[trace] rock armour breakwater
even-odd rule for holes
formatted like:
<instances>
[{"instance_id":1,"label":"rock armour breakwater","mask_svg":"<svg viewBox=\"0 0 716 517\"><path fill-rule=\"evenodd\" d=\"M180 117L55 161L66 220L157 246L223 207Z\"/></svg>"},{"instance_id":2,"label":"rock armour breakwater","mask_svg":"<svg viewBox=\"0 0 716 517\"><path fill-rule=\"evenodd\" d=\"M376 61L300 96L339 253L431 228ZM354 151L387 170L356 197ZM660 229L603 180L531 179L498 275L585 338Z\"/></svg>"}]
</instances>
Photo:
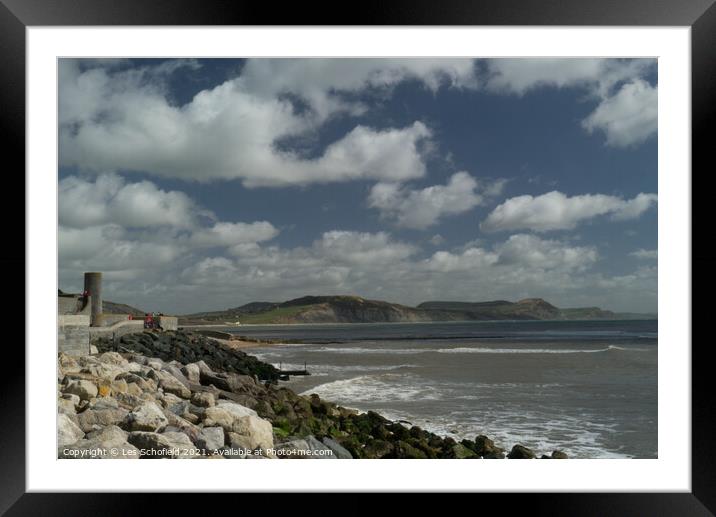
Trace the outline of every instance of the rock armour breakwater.
<instances>
[{"instance_id":1,"label":"rock armour breakwater","mask_svg":"<svg viewBox=\"0 0 716 517\"><path fill-rule=\"evenodd\" d=\"M380 458L505 458L507 452L484 435L460 442L389 420L374 412L360 413L321 399L317 395L301 396L275 382L272 376L276 369L240 351L226 349L220 343L189 332L178 331L161 333L149 332L116 340L106 339L95 342L100 354L74 358L60 353L58 364L58 458L203 458L226 459L306 458L317 459ZM535 452L518 445L507 454L507 458L535 458ZM557 451L547 458L563 458L565 454Z\"/></svg>"}]
</instances>

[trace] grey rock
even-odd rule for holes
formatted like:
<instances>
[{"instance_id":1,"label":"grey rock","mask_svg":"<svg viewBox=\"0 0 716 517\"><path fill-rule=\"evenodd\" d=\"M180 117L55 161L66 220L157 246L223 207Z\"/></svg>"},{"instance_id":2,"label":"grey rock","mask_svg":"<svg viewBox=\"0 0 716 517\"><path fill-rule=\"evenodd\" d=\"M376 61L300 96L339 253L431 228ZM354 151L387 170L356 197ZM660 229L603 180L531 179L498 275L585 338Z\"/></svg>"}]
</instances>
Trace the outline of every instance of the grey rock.
<instances>
[{"instance_id":1,"label":"grey rock","mask_svg":"<svg viewBox=\"0 0 716 517\"><path fill-rule=\"evenodd\" d=\"M536 458L535 452L528 448L518 444L519 445L515 445L507 456L507 458L512 459L532 459Z\"/></svg>"},{"instance_id":2,"label":"grey rock","mask_svg":"<svg viewBox=\"0 0 716 517\"><path fill-rule=\"evenodd\" d=\"M101 397L90 401L89 406L90 409L98 410L109 409L115 409L119 408L119 404L117 400L113 398L109 397Z\"/></svg>"},{"instance_id":3,"label":"grey rock","mask_svg":"<svg viewBox=\"0 0 716 517\"><path fill-rule=\"evenodd\" d=\"M139 450L127 442L128 434L116 426L112 425L105 428L87 434L85 439L79 441L69 447L60 447L58 451L58 458L91 459L135 459L139 458Z\"/></svg>"},{"instance_id":4,"label":"grey rock","mask_svg":"<svg viewBox=\"0 0 716 517\"><path fill-rule=\"evenodd\" d=\"M174 414L167 410L164 410L164 414L170 424L165 430L169 430L169 426L171 426L173 430L178 430L186 434L195 444L198 439L201 429L192 422L180 416Z\"/></svg>"},{"instance_id":5,"label":"grey rock","mask_svg":"<svg viewBox=\"0 0 716 517\"><path fill-rule=\"evenodd\" d=\"M243 391L249 391L256 386L255 380L251 376L238 374L229 372L212 373L201 371L200 374L200 382L204 385L213 385L220 389L235 393Z\"/></svg>"},{"instance_id":6,"label":"grey rock","mask_svg":"<svg viewBox=\"0 0 716 517\"><path fill-rule=\"evenodd\" d=\"M62 447L73 444L83 438L85 434L81 428L66 414L60 413L57 420L57 434L58 446Z\"/></svg>"},{"instance_id":7,"label":"grey rock","mask_svg":"<svg viewBox=\"0 0 716 517\"><path fill-rule=\"evenodd\" d=\"M213 394L209 392L194 392L191 397L191 403L197 406L206 408L214 406L216 403L215 398Z\"/></svg>"},{"instance_id":8,"label":"grey rock","mask_svg":"<svg viewBox=\"0 0 716 517\"><path fill-rule=\"evenodd\" d=\"M117 352L106 352L98 356L99 361L103 363L116 365L119 366L126 366L129 362Z\"/></svg>"},{"instance_id":9,"label":"grey rock","mask_svg":"<svg viewBox=\"0 0 716 517\"><path fill-rule=\"evenodd\" d=\"M338 459L331 448L314 437L310 435L303 439L297 439L279 444L276 449L276 455L281 458L290 459Z\"/></svg>"},{"instance_id":10,"label":"grey rock","mask_svg":"<svg viewBox=\"0 0 716 517\"><path fill-rule=\"evenodd\" d=\"M220 426L227 432L235 433L243 438L243 446L250 449L273 449L273 428L270 422L259 417L255 411L232 402L221 400L216 404L218 405L205 409L204 427Z\"/></svg>"},{"instance_id":11,"label":"grey rock","mask_svg":"<svg viewBox=\"0 0 716 517\"><path fill-rule=\"evenodd\" d=\"M324 437L322 440L323 443L334 452L334 456L338 459L354 459L350 452L336 441L329 437Z\"/></svg>"},{"instance_id":12,"label":"grey rock","mask_svg":"<svg viewBox=\"0 0 716 517\"><path fill-rule=\"evenodd\" d=\"M178 367L172 364L165 364L162 371L167 373L171 375L175 379L185 386L188 390L190 387L190 381L182 372Z\"/></svg>"},{"instance_id":13,"label":"grey rock","mask_svg":"<svg viewBox=\"0 0 716 517\"><path fill-rule=\"evenodd\" d=\"M212 454L215 450L222 449L225 444L225 436L223 428L219 427L206 427L201 430L195 443L200 449L204 449L207 454Z\"/></svg>"},{"instance_id":14,"label":"grey rock","mask_svg":"<svg viewBox=\"0 0 716 517\"><path fill-rule=\"evenodd\" d=\"M161 431L167 426L169 422L162 410L156 403L150 402L146 402L136 408L126 416L123 427L131 431Z\"/></svg>"},{"instance_id":15,"label":"grey rock","mask_svg":"<svg viewBox=\"0 0 716 517\"><path fill-rule=\"evenodd\" d=\"M58 399L58 412L63 413L69 415L76 415L76 407L74 402L70 399L62 397ZM75 397L75 395L71 395ZM78 402L79 404L79 397Z\"/></svg>"},{"instance_id":16,"label":"grey rock","mask_svg":"<svg viewBox=\"0 0 716 517\"><path fill-rule=\"evenodd\" d=\"M464 445L459 443L452 446L452 451L454 458L459 459L476 458L477 454L473 451Z\"/></svg>"},{"instance_id":17,"label":"grey rock","mask_svg":"<svg viewBox=\"0 0 716 517\"><path fill-rule=\"evenodd\" d=\"M153 432L137 431L130 433L128 439L129 443L141 450L142 457L155 459L170 458L188 458L198 456L200 452L186 435L180 432L157 433Z\"/></svg>"},{"instance_id":18,"label":"grey rock","mask_svg":"<svg viewBox=\"0 0 716 517\"><path fill-rule=\"evenodd\" d=\"M79 379L69 382L62 392L77 395L82 400L88 400L97 396L98 390L97 386L92 381Z\"/></svg>"},{"instance_id":19,"label":"grey rock","mask_svg":"<svg viewBox=\"0 0 716 517\"><path fill-rule=\"evenodd\" d=\"M188 380L192 383L198 384L200 381L200 369L198 365L194 363L184 365L181 369L182 372Z\"/></svg>"},{"instance_id":20,"label":"grey rock","mask_svg":"<svg viewBox=\"0 0 716 517\"><path fill-rule=\"evenodd\" d=\"M165 372L160 372L161 374L158 384L166 393L170 393L182 398L187 399L191 397L191 393L190 389L175 378L172 375Z\"/></svg>"},{"instance_id":21,"label":"grey rock","mask_svg":"<svg viewBox=\"0 0 716 517\"><path fill-rule=\"evenodd\" d=\"M146 365L154 370L158 370L157 371L161 370L164 365L163 361L161 359L157 358L150 358L149 360L148 358Z\"/></svg>"},{"instance_id":22,"label":"grey rock","mask_svg":"<svg viewBox=\"0 0 716 517\"><path fill-rule=\"evenodd\" d=\"M122 423L128 415L128 410L121 408L109 408L105 409L87 409L77 415L79 425L84 432L90 432L98 428L103 428L109 425L116 425Z\"/></svg>"}]
</instances>

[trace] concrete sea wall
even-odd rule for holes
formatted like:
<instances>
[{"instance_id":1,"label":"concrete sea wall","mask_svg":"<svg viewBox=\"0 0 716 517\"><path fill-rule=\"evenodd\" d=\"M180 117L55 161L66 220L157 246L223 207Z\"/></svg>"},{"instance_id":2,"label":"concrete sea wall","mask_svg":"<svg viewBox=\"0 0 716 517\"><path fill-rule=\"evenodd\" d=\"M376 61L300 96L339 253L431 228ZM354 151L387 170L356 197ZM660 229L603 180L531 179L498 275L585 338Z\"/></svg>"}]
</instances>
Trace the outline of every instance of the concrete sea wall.
<instances>
[{"instance_id":1,"label":"concrete sea wall","mask_svg":"<svg viewBox=\"0 0 716 517\"><path fill-rule=\"evenodd\" d=\"M89 332L90 316L82 314L74 315L58 315L58 351L73 356L89 355Z\"/></svg>"}]
</instances>

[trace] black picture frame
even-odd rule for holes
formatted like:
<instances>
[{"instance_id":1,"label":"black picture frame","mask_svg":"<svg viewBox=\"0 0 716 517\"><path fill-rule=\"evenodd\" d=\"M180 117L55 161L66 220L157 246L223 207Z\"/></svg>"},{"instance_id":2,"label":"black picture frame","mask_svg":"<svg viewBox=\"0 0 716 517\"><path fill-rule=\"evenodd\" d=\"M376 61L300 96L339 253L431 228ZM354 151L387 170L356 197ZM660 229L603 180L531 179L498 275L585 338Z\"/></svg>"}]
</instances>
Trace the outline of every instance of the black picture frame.
<instances>
[{"instance_id":1,"label":"black picture frame","mask_svg":"<svg viewBox=\"0 0 716 517\"><path fill-rule=\"evenodd\" d=\"M704 203L696 203L696 197L710 194L705 181L713 171L707 169L712 144L707 131L716 119L716 7L713 0L569 0L436 1L424 0L362 1L349 13L320 3L282 3L280 7L264 2L205 0L142 1L136 0L0 0L0 50L3 64L0 85L0 119L5 157L14 158L5 176L6 196L24 200L25 178L16 171L25 169L25 30L28 26L161 25L461 25L690 26L692 41L692 235L710 235L707 229L710 219ZM528 506L531 514L572 515L713 515L716 510L716 455L712 452L716 433L716 414L711 403L712 375L708 349L712 346L707 339L692 346L692 489L691 493L509 494L510 502ZM0 512L9 515L38 515L129 514L139 508L137 498L147 499L147 495L89 494L31 494L25 492L25 450L33 445L25 442L25 351L16 345L3 347L0 399ZM25 268L24 226L20 225L17 206L6 203L3 208L8 230L16 232L15 245L2 247L0 262L5 273L3 286L13 294L17 308L24 292L21 275L6 273L24 271L26 276L33 274ZM695 290L707 296L712 292L716 252L711 250L706 238L692 245L692 274L700 274ZM692 319L702 329L708 318L709 303L693 303ZM162 498L162 505L184 504L182 497ZM481 494L481 507L496 496ZM33 324L31 317L25 313L25 325ZM24 336L18 336L16 343L24 342Z\"/></svg>"}]
</instances>

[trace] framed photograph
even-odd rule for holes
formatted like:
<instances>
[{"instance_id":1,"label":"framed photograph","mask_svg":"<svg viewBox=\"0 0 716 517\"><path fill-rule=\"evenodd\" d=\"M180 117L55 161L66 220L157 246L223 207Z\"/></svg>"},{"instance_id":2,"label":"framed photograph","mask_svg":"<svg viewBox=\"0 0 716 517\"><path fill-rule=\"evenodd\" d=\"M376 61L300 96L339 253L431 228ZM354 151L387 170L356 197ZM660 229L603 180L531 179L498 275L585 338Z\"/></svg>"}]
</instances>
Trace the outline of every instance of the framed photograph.
<instances>
[{"instance_id":1,"label":"framed photograph","mask_svg":"<svg viewBox=\"0 0 716 517\"><path fill-rule=\"evenodd\" d=\"M108 11L101 4L3 1L0 11L8 80L1 86L8 147L25 171L27 255L7 248L6 268L26 271L26 347L12 363L25 374L5 377L3 452L2 510L21 515L62 496L62 512L80 512L90 496L64 496L67 492L531 492L526 504L540 513L561 514L654 513L710 515L716 506L711 448L713 417L708 398L707 351L692 344L692 313L707 305L691 303L692 227L708 216L692 210L692 170L706 165L705 127L713 120L716 9L708 2L690 2L659 11L638 0L594 14L576 2L558 8L530 2L516 8L448 2L436 14L428 3L394 4L316 26L309 14L187 3L184 10L124 2ZM92 507L120 514L125 502L96 493ZM711 251L694 252L697 264L710 265Z\"/></svg>"}]
</instances>

